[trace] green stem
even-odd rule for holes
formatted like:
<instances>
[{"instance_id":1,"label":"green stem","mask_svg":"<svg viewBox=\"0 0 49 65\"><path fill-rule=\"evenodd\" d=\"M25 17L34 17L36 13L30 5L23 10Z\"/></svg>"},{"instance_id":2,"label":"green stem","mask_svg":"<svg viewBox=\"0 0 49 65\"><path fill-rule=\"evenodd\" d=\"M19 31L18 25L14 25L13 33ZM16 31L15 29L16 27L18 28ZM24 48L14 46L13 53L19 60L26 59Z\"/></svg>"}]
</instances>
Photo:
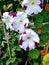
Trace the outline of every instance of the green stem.
<instances>
[{"instance_id":1,"label":"green stem","mask_svg":"<svg viewBox=\"0 0 49 65\"><path fill-rule=\"evenodd\" d=\"M8 36L6 32L6 28L3 22L2 23L3 27L6 40L8 48L9 57L11 58L10 47L8 39ZM2 15L0 10L1 19L2 19Z\"/></svg>"},{"instance_id":2,"label":"green stem","mask_svg":"<svg viewBox=\"0 0 49 65\"><path fill-rule=\"evenodd\" d=\"M26 59L25 65L27 65L27 61Z\"/></svg>"},{"instance_id":3,"label":"green stem","mask_svg":"<svg viewBox=\"0 0 49 65\"><path fill-rule=\"evenodd\" d=\"M6 28L4 24L3 22L3 24L4 32L7 44L8 48L9 57L11 58L10 50L9 39L8 41L8 36L6 32Z\"/></svg>"}]
</instances>

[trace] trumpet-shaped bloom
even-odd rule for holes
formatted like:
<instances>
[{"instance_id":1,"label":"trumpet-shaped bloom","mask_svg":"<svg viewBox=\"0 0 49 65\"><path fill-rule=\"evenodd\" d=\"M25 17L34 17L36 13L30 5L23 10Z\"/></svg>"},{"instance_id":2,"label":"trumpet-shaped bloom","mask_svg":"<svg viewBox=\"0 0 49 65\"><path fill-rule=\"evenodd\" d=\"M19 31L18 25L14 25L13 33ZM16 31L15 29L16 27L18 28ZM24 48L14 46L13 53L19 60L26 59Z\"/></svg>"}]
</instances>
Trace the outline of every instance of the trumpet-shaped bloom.
<instances>
[{"instance_id":1,"label":"trumpet-shaped bloom","mask_svg":"<svg viewBox=\"0 0 49 65\"><path fill-rule=\"evenodd\" d=\"M23 12L17 12L17 16L15 17L14 18L14 22L13 26L15 31L20 33L25 32L23 31L27 28L29 21L27 17L27 14Z\"/></svg>"},{"instance_id":2,"label":"trumpet-shaped bloom","mask_svg":"<svg viewBox=\"0 0 49 65\"><path fill-rule=\"evenodd\" d=\"M25 10L25 11L27 14L32 16L33 14L37 14L42 11L41 7L39 5L41 4L41 0L23 0L22 5L23 8L24 6Z\"/></svg>"},{"instance_id":3,"label":"trumpet-shaped bloom","mask_svg":"<svg viewBox=\"0 0 49 65\"><path fill-rule=\"evenodd\" d=\"M38 35L32 30L30 29L26 29L25 32L22 33L22 35L20 35L20 39L19 46L25 50L25 51L28 50L34 49L38 44L40 40Z\"/></svg>"},{"instance_id":4,"label":"trumpet-shaped bloom","mask_svg":"<svg viewBox=\"0 0 49 65\"><path fill-rule=\"evenodd\" d=\"M14 30L12 24L13 24L13 20L14 20L13 16L11 16L10 17L9 12L4 12L2 17L3 17L2 21L6 24L6 29Z\"/></svg>"}]
</instances>

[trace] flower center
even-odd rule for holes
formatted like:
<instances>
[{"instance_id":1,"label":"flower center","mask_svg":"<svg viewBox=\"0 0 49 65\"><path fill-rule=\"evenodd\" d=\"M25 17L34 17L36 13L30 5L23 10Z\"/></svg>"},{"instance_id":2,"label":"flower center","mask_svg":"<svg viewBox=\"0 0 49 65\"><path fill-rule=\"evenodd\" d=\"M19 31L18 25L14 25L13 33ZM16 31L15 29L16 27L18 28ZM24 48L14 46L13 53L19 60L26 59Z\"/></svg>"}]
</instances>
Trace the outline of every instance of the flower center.
<instances>
[{"instance_id":1,"label":"flower center","mask_svg":"<svg viewBox=\"0 0 49 65\"><path fill-rule=\"evenodd\" d=\"M30 39L30 36L28 36L27 39Z\"/></svg>"},{"instance_id":2,"label":"flower center","mask_svg":"<svg viewBox=\"0 0 49 65\"><path fill-rule=\"evenodd\" d=\"M10 22L9 18L7 16L6 21L6 22Z\"/></svg>"},{"instance_id":3,"label":"flower center","mask_svg":"<svg viewBox=\"0 0 49 65\"><path fill-rule=\"evenodd\" d=\"M31 1L30 4L33 5L36 3L33 1Z\"/></svg>"},{"instance_id":4,"label":"flower center","mask_svg":"<svg viewBox=\"0 0 49 65\"><path fill-rule=\"evenodd\" d=\"M22 22L21 18L20 20L19 18L19 22Z\"/></svg>"}]
</instances>

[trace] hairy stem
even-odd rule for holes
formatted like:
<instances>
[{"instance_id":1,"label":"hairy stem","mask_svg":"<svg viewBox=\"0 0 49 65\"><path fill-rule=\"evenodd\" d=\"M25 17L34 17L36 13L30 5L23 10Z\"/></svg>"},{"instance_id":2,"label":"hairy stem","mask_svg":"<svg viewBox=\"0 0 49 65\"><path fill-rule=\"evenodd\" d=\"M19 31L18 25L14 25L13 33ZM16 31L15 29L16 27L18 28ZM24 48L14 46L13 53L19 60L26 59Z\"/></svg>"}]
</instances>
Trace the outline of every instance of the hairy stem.
<instances>
[{"instance_id":1,"label":"hairy stem","mask_svg":"<svg viewBox=\"0 0 49 65\"><path fill-rule=\"evenodd\" d=\"M25 65L27 65L27 61L26 59Z\"/></svg>"},{"instance_id":2,"label":"hairy stem","mask_svg":"<svg viewBox=\"0 0 49 65\"><path fill-rule=\"evenodd\" d=\"M11 58L10 49L8 38L8 36L6 32L6 28L3 21L2 22L3 27L6 40L8 48L9 57ZM2 19L2 15L0 10L0 13L1 17L0 15L1 19Z\"/></svg>"},{"instance_id":3,"label":"hairy stem","mask_svg":"<svg viewBox=\"0 0 49 65\"><path fill-rule=\"evenodd\" d=\"M11 59L10 48L8 39L8 35L7 35L5 26L3 22L2 22L4 30L4 32L7 44L8 48L9 56Z\"/></svg>"},{"instance_id":4,"label":"hairy stem","mask_svg":"<svg viewBox=\"0 0 49 65\"><path fill-rule=\"evenodd\" d=\"M49 39L48 39L46 48L46 52L44 53L47 53L49 46Z\"/></svg>"}]
</instances>

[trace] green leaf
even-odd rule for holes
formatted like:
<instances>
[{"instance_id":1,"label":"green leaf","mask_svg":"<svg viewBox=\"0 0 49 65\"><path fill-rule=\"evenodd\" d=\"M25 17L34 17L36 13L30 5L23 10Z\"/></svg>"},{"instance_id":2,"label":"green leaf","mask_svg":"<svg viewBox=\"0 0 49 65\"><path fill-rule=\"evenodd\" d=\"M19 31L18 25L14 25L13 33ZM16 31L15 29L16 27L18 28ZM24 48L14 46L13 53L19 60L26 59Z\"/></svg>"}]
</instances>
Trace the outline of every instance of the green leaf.
<instances>
[{"instance_id":1,"label":"green leaf","mask_svg":"<svg viewBox=\"0 0 49 65\"><path fill-rule=\"evenodd\" d=\"M17 51L21 51L21 49L18 45L16 49Z\"/></svg>"},{"instance_id":2,"label":"green leaf","mask_svg":"<svg viewBox=\"0 0 49 65\"><path fill-rule=\"evenodd\" d=\"M33 59L38 59L39 55L39 51L36 49L34 49L28 52L30 53L28 55Z\"/></svg>"},{"instance_id":3,"label":"green leaf","mask_svg":"<svg viewBox=\"0 0 49 65\"><path fill-rule=\"evenodd\" d=\"M49 33L44 33L40 36L40 40L44 42L46 42L46 41L49 37Z\"/></svg>"},{"instance_id":4,"label":"green leaf","mask_svg":"<svg viewBox=\"0 0 49 65\"><path fill-rule=\"evenodd\" d=\"M18 62L21 62L22 60L22 58L17 58Z\"/></svg>"},{"instance_id":5,"label":"green leaf","mask_svg":"<svg viewBox=\"0 0 49 65\"><path fill-rule=\"evenodd\" d=\"M13 65L18 65L18 61L17 60L13 63L11 64Z\"/></svg>"},{"instance_id":6,"label":"green leaf","mask_svg":"<svg viewBox=\"0 0 49 65\"><path fill-rule=\"evenodd\" d=\"M15 45L11 50L11 52L14 52L15 51L17 47Z\"/></svg>"},{"instance_id":7,"label":"green leaf","mask_svg":"<svg viewBox=\"0 0 49 65\"><path fill-rule=\"evenodd\" d=\"M8 52L6 52L5 54L4 52L2 59L4 59L4 58L8 57Z\"/></svg>"},{"instance_id":8,"label":"green leaf","mask_svg":"<svg viewBox=\"0 0 49 65\"><path fill-rule=\"evenodd\" d=\"M42 26L43 33L44 32L49 32L49 24L46 24Z\"/></svg>"},{"instance_id":9,"label":"green leaf","mask_svg":"<svg viewBox=\"0 0 49 65\"><path fill-rule=\"evenodd\" d=\"M44 22L49 22L49 15L48 15L44 17Z\"/></svg>"},{"instance_id":10,"label":"green leaf","mask_svg":"<svg viewBox=\"0 0 49 65\"><path fill-rule=\"evenodd\" d=\"M42 12L43 16L43 20L44 18L43 22L49 22L49 11L43 10Z\"/></svg>"},{"instance_id":11,"label":"green leaf","mask_svg":"<svg viewBox=\"0 0 49 65\"><path fill-rule=\"evenodd\" d=\"M10 58L6 61L6 65L9 65L10 63L14 63L16 59L16 57L12 58Z\"/></svg>"},{"instance_id":12,"label":"green leaf","mask_svg":"<svg viewBox=\"0 0 49 65\"><path fill-rule=\"evenodd\" d=\"M32 65L39 65L38 62L36 62Z\"/></svg>"},{"instance_id":13,"label":"green leaf","mask_svg":"<svg viewBox=\"0 0 49 65\"><path fill-rule=\"evenodd\" d=\"M39 17L41 18L36 19L34 23L35 27L37 27L37 28L42 26L43 18L44 17Z\"/></svg>"},{"instance_id":14,"label":"green leaf","mask_svg":"<svg viewBox=\"0 0 49 65\"><path fill-rule=\"evenodd\" d=\"M33 63L29 62L30 65L33 65Z\"/></svg>"},{"instance_id":15,"label":"green leaf","mask_svg":"<svg viewBox=\"0 0 49 65\"><path fill-rule=\"evenodd\" d=\"M13 50L12 55L13 57L17 55L16 54Z\"/></svg>"},{"instance_id":16,"label":"green leaf","mask_svg":"<svg viewBox=\"0 0 49 65\"><path fill-rule=\"evenodd\" d=\"M0 65L3 65L3 63L4 62L0 61Z\"/></svg>"},{"instance_id":17,"label":"green leaf","mask_svg":"<svg viewBox=\"0 0 49 65\"><path fill-rule=\"evenodd\" d=\"M39 44L42 48L45 44L45 42L44 41L40 41L40 44Z\"/></svg>"},{"instance_id":18,"label":"green leaf","mask_svg":"<svg viewBox=\"0 0 49 65\"><path fill-rule=\"evenodd\" d=\"M41 17L41 14L36 14L34 15L35 19L37 19Z\"/></svg>"}]
</instances>

